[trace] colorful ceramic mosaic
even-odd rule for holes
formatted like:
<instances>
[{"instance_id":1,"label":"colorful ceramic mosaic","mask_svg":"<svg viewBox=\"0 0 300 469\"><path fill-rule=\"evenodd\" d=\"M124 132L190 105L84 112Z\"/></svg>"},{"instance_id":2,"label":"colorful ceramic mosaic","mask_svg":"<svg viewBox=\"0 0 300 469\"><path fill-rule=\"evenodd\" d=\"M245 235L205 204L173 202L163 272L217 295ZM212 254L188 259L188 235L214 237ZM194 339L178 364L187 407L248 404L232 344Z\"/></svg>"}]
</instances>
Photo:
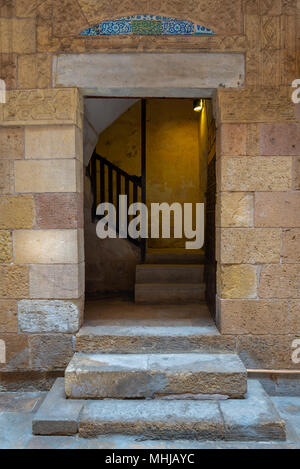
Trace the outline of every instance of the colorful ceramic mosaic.
<instances>
[{"instance_id":1,"label":"colorful ceramic mosaic","mask_svg":"<svg viewBox=\"0 0 300 469\"><path fill-rule=\"evenodd\" d=\"M89 28L80 33L82 36L95 36L118 35L133 35L137 36L150 35L161 35L165 36L170 35L211 35L215 34L212 30L200 25L197 25L192 22L168 17L149 15L137 15L133 16L123 17L113 20L104 21Z\"/></svg>"}]
</instances>

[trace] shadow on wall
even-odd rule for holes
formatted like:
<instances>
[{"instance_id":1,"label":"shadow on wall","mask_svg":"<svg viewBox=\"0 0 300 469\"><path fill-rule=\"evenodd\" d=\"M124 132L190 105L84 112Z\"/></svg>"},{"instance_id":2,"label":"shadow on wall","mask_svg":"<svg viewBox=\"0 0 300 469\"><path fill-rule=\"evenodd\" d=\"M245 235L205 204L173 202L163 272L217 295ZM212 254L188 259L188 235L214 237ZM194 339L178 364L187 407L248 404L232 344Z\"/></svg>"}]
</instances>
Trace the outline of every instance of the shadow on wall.
<instances>
[{"instance_id":1,"label":"shadow on wall","mask_svg":"<svg viewBox=\"0 0 300 469\"><path fill-rule=\"evenodd\" d=\"M96 224L91 222L91 211L93 199L89 177L85 176L85 252L86 274L86 294L87 298L93 298L118 295L129 295L133 294L134 289L136 265L140 263L140 249L124 239L110 239L102 240L97 237L96 232Z\"/></svg>"}]
</instances>

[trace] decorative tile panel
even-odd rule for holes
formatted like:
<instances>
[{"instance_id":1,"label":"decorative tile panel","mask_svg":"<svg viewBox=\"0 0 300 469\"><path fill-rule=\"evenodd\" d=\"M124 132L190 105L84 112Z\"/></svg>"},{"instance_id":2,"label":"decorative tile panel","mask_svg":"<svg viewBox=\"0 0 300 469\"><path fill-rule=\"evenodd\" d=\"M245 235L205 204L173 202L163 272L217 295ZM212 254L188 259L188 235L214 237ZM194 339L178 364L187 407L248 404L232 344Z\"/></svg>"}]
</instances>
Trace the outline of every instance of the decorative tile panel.
<instances>
[{"instance_id":1,"label":"decorative tile panel","mask_svg":"<svg viewBox=\"0 0 300 469\"><path fill-rule=\"evenodd\" d=\"M129 35L140 36L148 35L163 36L185 35L189 36L194 35L213 35L216 33L202 25L197 25L192 22L173 18L151 15L137 15L135 16L122 17L114 20L104 21L84 30L80 35L85 36Z\"/></svg>"}]
</instances>

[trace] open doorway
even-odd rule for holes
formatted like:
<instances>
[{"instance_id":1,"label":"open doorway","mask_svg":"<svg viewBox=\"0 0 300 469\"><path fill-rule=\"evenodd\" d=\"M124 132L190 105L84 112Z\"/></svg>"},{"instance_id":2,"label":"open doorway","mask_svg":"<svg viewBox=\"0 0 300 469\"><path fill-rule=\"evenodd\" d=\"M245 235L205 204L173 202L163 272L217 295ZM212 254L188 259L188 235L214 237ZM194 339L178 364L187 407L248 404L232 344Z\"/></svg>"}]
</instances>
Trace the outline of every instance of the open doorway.
<instances>
[{"instance_id":1,"label":"open doorway","mask_svg":"<svg viewBox=\"0 0 300 469\"><path fill-rule=\"evenodd\" d=\"M184 282L202 285L198 293L189 297L187 303L198 303L206 299L213 314L215 298L215 198L216 189L215 174L215 126L210 99L199 100L201 108L195 113L195 99L87 99L87 121L97 135L94 149L90 148L91 157L85 174L85 249L86 271L86 300L126 299L130 302L137 301L140 296L136 284L137 276L152 280L148 283L153 285L153 276L165 286L168 273L176 280L176 291ZM184 235L180 238L174 235L174 218L171 213L170 238L154 237L133 239L129 236L125 239L119 237L120 227L117 220L117 238L99 239L96 234L96 208L100 203L111 202L118 210L119 194L128 195L127 203L144 202L148 208L154 203L205 204L205 242L202 248L186 250L186 239ZM167 304L166 298L151 287L148 295L160 297L163 303ZM186 266L178 276L174 271L175 266ZM151 214L148 220L150 234ZM147 299L141 298L141 303L147 303ZM128 216L128 223L134 217ZM187 267L193 266L192 272Z\"/></svg>"}]
</instances>

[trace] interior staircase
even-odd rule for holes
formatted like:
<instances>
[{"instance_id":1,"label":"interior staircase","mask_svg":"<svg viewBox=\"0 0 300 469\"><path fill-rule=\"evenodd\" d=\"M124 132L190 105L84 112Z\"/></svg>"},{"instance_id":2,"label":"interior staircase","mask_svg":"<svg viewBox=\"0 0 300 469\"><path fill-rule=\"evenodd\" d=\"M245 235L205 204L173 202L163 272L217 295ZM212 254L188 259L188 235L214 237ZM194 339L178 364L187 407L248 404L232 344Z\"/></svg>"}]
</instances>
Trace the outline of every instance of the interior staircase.
<instances>
[{"instance_id":1,"label":"interior staircase","mask_svg":"<svg viewBox=\"0 0 300 469\"><path fill-rule=\"evenodd\" d=\"M286 440L285 427L270 399L258 381L247 380L247 372L235 349L235 338L221 335L216 328L205 304L178 304L174 305L136 304L127 301L113 300L100 302L94 301L87 305L86 320L76 339L76 351L65 372L65 377L57 380L33 420L33 433L39 435L75 435L86 438L109 434L135 435L138 439L167 440L196 440L261 441ZM137 285L149 284L155 274L155 284L162 285L171 276L173 285L181 285L183 272L189 275L189 285L201 285L203 272L201 266L190 267L164 266L156 270L150 265L137 268Z\"/></svg>"}]
</instances>

